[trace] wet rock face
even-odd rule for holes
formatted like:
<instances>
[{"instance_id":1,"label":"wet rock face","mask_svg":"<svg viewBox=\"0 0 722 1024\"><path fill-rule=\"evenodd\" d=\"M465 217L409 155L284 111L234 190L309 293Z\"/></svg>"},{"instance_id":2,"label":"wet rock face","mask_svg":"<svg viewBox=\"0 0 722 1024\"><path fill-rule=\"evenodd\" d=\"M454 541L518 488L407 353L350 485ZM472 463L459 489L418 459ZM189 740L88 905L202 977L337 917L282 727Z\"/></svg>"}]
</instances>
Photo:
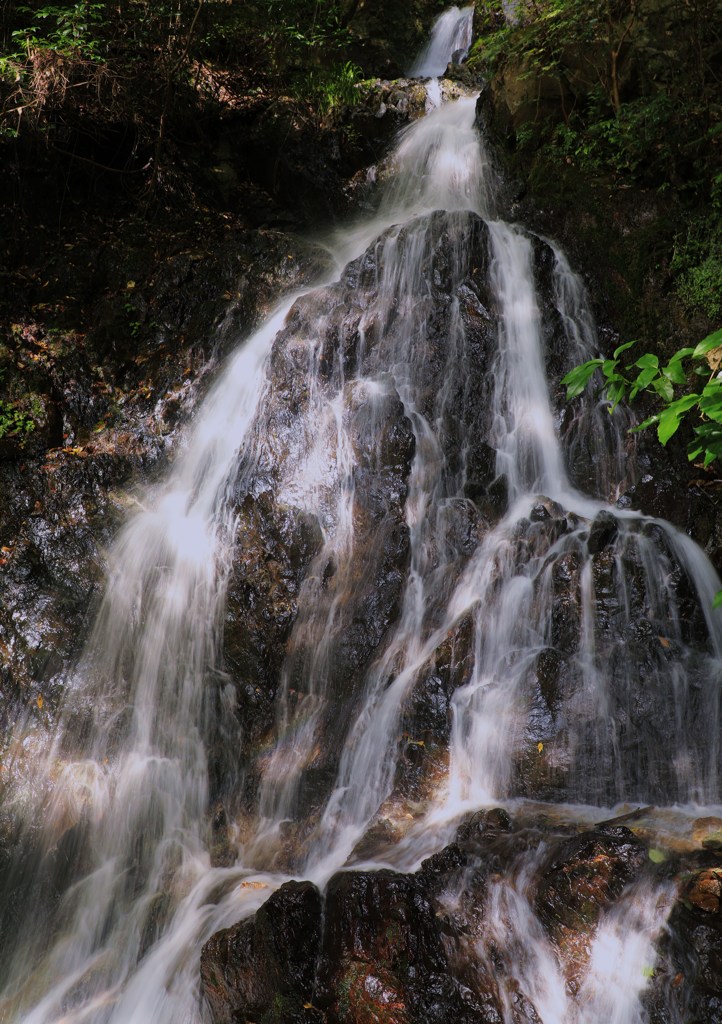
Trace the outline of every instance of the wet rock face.
<instances>
[{"instance_id":1,"label":"wet rock face","mask_svg":"<svg viewBox=\"0 0 722 1024\"><path fill-rule=\"evenodd\" d=\"M247 1020L375 1024L500 1024L504 1021L540 1022L548 986L557 986L569 1015L590 996L591 955L601 931L626 911L630 928L636 928L637 892L645 891L641 899L670 899L671 888L659 876L669 877L676 867L653 865L646 846L621 824L610 823L573 835L542 821L522 827L499 808L467 816L458 827L455 841L423 862L418 872L348 870L331 878L323 899L307 882L284 885L252 919L217 934L204 947L201 975L214 1024ZM653 967L644 997L651 1024L698 1020L717 1024L722 996L722 946L720 942L719 881L713 869L697 870L680 894L666 932L660 917L659 954L648 952ZM301 926L308 930L303 965L292 940ZM549 960L534 961L542 949ZM707 900L714 888L714 906Z\"/></svg>"},{"instance_id":2,"label":"wet rock face","mask_svg":"<svg viewBox=\"0 0 722 1024\"><path fill-rule=\"evenodd\" d=\"M578 944L572 941L576 935L594 927L606 909L617 900L628 883L639 876L647 858L646 848L627 827L609 825L575 837L558 848L541 871L534 898L535 908L548 933L569 968L578 967Z\"/></svg>"},{"instance_id":3,"label":"wet rock face","mask_svg":"<svg viewBox=\"0 0 722 1024\"><path fill-rule=\"evenodd\" d=\"M668 929L660 944L660 958L653 985L645 1001L653 1024L665 1024L670 1020L697 1021L707 1024L720 1024L722 1020L722 914L721 910L722 882L719 868L692 865L692 869L682 873L677 898L670 915Z\"/></svg>"},{"instance_id":4,"label":"wet rock face","mask_svg":"<svg viewBox=\"0 0 722 1024\"><path fill-rule=\"evenodd\" d=\"M51 456L42 462L37 458L0 464L0 485L5 495L0 520L3 549L0 582L0 658L3 668L3 724L10 725L24 707L29 707L41 726L49 719L68 661L77 655L102 581L102 562L98 545L109 542L114 526L119 525L119 509L108 496L109 487L126 477L134 461L130 452L95 456L88 454Z\"/></svg>"},{"instance_id":5,"label":"wet rock face","mask_svg":"<svg viewBox=\"0 0 722 1024\"><path fill-rule=\"evenodd\" d=\"M435 651L431 660L421 671L404 704L401 721L402 732L392 799L421 800L430 796L448 770L448 745L451 728L451 698L456 689L468 682L472 670L473 626L472 619L468 616L461 620Z\"/></svg>"},{"instance_id":6,"label":"wet rock face","mask_svg":"<svg viewBox=\"0 0 722 1024\"><path fill-rule=\"evenodd\" d=\"M299 299L274 343L263 411L255 427L254 472L247 485L254 496L273 491L280 504L315 518L325 539L294 573L294 601L279 604L266 583L247 599L270 605L261 613L285 654L267 659L263 673L242 663L251 653L245 640L233 640L234 622L227 623L233 680L245 688L244 673L264 681L239 695L247 735L269 734L271 699L283 674L288 692L283 721L300 722L308 708L303 680L314 679L313 698L323 701L315 744L301 789L306 807L319 807L332 782L349 721L353 719L366 674L394 637L409 571L410 543L406 509L414 457L426 441L417 416L435 424L444 474L459 485L455 497L430 503L426 517L435 524L424 551L429 599L421 633L427 637L443 618L454 587L487 530L507 509L490 439L496 324L488 282L488 231L474 214L435 214L389 231L344 270L340 281ZM694 750L698 732L707 728L695 687L676 694L676 706L659 683L675 664L701 681L705 671L706 623L670 539L654 524L618 519L605 510L589 522L540 494L516 524L510 541L515 573L534 579L536 627L544 645L523 683L527 722L509 742L514 750L509 792L537 798L601 801L658 799L664 794L689 792L690 779L709 771ZM446 771L451 699L473 676L479 629L459 625L418 674L404 702L392 801L427 798ZM549 372L559 378L570 358L555 292L556 253L544 240L532 240ZM681 716L690 757L665 762L653 753ZM410 249L422 252L419 277L398 278L396 269ZM669 569L662 585L648 567L661 558ZM463 343L453 342L455 318L463 324ZM241 599L232 608L242 638ZM268 506L268 537L279 510ZM413 401L408 400L407 377L413 381ZM587 653L592 632L596 655Z\"/></svg>"},{"instance_id":7,"label":"wet rock face","mask_svg":"<svg viewBox=\"0 0 722 1024\"><path fill-rule=\"evenodd\" d=\"M317 1002L326 1012L328 1022L385 1020L400 1024L415 1022L472 1021L473 1017L474 1004L470 994L464 992L451 975L442 937L435 919L431 890L423 876L406 876L384 871L372 873L344 873L331 880L326 897L326 922L319 973Z\"/></svg>"},{"instance_id":8,"label":"wet rock face","mask_svg":"<svg viewBox=\"0 0 722 1024\"><path fill-rule=\"evenodd\" d=\"M703 610L671 536L654 523L618 519L604 510L589 522L540 497L516 525L512 539L515 563L532 573L541 619L537 627L547 641L522 685L526 716L524 733L509 740L515 747L511 792L534 798L578 800L610 805L617 800L667 800L673 792L683 799L692 778L704 779L703 786L715 785L703 755L716 727L699 697L707 673L715 671L709 661ZM656 753L670 735L685 754L681 760L659 758ZM692 680L670 695L663 681L671 674ZM588 653L592 634L595 653Z\"/></svg>"},{"instance_id":9,"label":"wet rock face","mask_svg":"<svg viewBox=\"0 0 722 1024\"><path fill-rule=\"evenodd\" d=\"M316 806L333 779L344 736L355 713L367 670L382 653L398 625L409 570L410 542L407 505L412 467L425 421L440 427L442 448L435 457L461 489L465 473L474 472L476 493L483 497L495 474L470 451L464 465L462 438L484 435L489 408L477 398L488 390L487 369L494 348L496 328L486 278L488 262L486 225L472 214L431 214L402 229L392 229L346 268L339 282L298 299L273 345L266 393L253 432L253 449L243 484L256 499L257 535L245 557L241 536L239 582L245 574L252 581L244 596L231 578L231 608L225 628L230 673L241 686L242 718L250 735L260 736L269 725L270 699L284 676L286 728L307 713L309 679L314 700L326 701L320 712L319 741L305 770L301 799ZM488 524L473 501L459 496L428 512L436 527L428 546L429 564L439 566L427 629L440 618L453 585ZM276 556L273 540L283 509L295 509L323 531L323 541L293 569L293 601L262 579L286 556ZM422 247L423 277L397 281L399 251ZM445 702L464 673L445 667ZM259 681L246 699L246 680L254 675ZM249 648L248 629L259 634L255 650ZM254 624L265 622L266 639ZM244 601L251 614L244 622ZM415 341L409 352L409 331Z\"/></svg>"},{"instance_id":10,"label":"wet rock face","mask_svg":"<svg viewBox=\"0 0 722 1024\"><path fill-rule=\"evenodd\" d=\"M238 508L235 556L228 581L224 654L225 665L235 680L240 716L246 728L245 739L252 747L272 725L275 688L288 639L296 616L299 587L310 562L321 546L322 540L317 520L296 508L279 505L268 491L255 498L247 496Z\"/></svg>"},{"instance_id":11,"label":"wet rock face","mask_svg":"<svg viewBox=\"0 0 722 1024\"><path fill-rule=\"evenodd\" d=\"M256 1017L277 1024L318 1021L327 1024L375 1024L444 1024L452 1020L467 1024L502 1024L493 990L478 997L457 977L446 950L451 934L439 915L438 899L446 881L457 876L461 860L452 853L412 876L389 871L341 873L330 880L324 901L311 883L287 883L267 901L254 918L214 935L202 950L201 979L214 1024L228 1024Z\"/></svg>"},{"instance_id":12,"label":"wet rock face","mask_svg":"<svg viewBox=\"0 0 722 1024\"><path fill-rule=\"evenodd\" d=\"M328 263L325 251L277 231L232 231L229 224L211 226L200 242L186 225L185 235L158 238L130 222L121 240L105 241L94 252L72 241L48 256L47 288L41 291L42 280L27 283L13 314L20 321L11 360L13 385L32 391L39 427L21 445L16 437L0 441L0 547L0 670L3 679L0 731L27 708L40 729L50 726L68 666L78 657L102 585L104 553L133 500L124 491L140 473L153 476L163 468L182 427L198 400L219 357L256 323L280 293L315 279ZM64 319L84 329L48 328L31 315L23 322L22 301L35 311L63 297ZM8 351L3 346L0 361L6 366ZM63 275L72 276L73 285L63 284Z\"/></svg>"},{"instance_id":13,"label":"wet rock face","mask_svg":"<svg viewBox=\"0 0 722 1024\"><path fill-rule=\"evenodd\" d=\"M214 1024L231 1024L260 1016L269 1024L289 1024L296 1021L309 1023L319 1018L304 1011L304 1004L310 1004L314 986L316 960L320 943L322 902L318 889L311 882L288 882L272 895L252 919L215 934L203 948L201 960L201 980Z\"/></svg>"}]
</instances>

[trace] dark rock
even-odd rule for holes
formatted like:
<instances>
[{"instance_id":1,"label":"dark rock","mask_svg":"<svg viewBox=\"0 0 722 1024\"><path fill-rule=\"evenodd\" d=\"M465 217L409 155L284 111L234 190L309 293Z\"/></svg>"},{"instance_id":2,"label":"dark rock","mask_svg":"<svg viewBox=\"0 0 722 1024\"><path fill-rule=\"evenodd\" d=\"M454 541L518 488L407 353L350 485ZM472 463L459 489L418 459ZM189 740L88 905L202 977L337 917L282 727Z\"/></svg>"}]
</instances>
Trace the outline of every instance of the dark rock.
<instances>
[{"instance_id":1,"label":"dark rock","mask_svg":"<svg viewBox=\"0 0 722 1024\"><path fill-rule=\"evenodd\" d=\"M422 862L420 870L427 876L447 876L465 866L467 862L467 857L456 841ZM457 832L457 838L461 838Z\"/></svg>"},{"instance_id":2,"label":"dark rock","mask_svg":"<svg viewBox=\"0 0 722 1024\"><path fill-rule=\"evenodd\" d=\"M403 794L405 798L419 799L428 798L445 775L448 768L448 744L451 722L450 702L454 691L468 682L473 665L473 651L474 633L472 617L466 615L436 649L428 665L420 671L403 705L402 712L402 737L406 743L404 755L397 763L394 788L396 794Z\"/></svg>"},{"instance_id":3,"label":"dark rock","mask_svg":"<svg viewBox=\"0 0 722 1024\"><path fill-rule=\"evenodd\" d=\"M280 505L268 491L255 498L247 497L237 511L236 556L228 582L224 639L224 655L227 667L236 686L239 709L249 743L257 743L271 725L273 720L273 703L286 645L295 621L300 587L308 567L322 544L321 532L314 518L293 507Z\"/></svg>"},{"instance_id":4,"label":"dark rock","mask_svg":"<svg viewBox=\"0 0 722 1024\"><path fill-rule=\"evenodd\" d=\"M607 907L616 901L627 884L638 877L647 860L647 849L625 826L603 826L593 831L583 833L564 842L555 850L541 869L534 897L534 907L568 970L576 971L582 966L579 962L579 945L574 938L578 933L586 934L594 928Z\"/></svg>"},{"instance_id":5,"label":"dark rock","mask_svg":"<svg viewBox=\"0 0 722 1024\"><path fill-rule=\"evenodd\" d=\"M576 552L570 551L555 560L552 573L553 599L551 633L554 648L559 652L565 654L573 652L578 646L580 635L580 576L581 566L580 559Z\"/></svg>"},{"instance_id":6,"label":"dark rock","mask_svg":"<svg viewBox=\"0 0 722 1024\"><path fill-rule=\"evenodd\" d=\"M587 546L590 554L596 554L613 542L617 535L619 529L617 519L610 513L603 510L598 513L593 522L590 531Z\"/></svg>"},{"instance_id":7,"label":"dark rock","mask_svg":"<svg viewBox=\"0 0 722 1024\"><path fill-rule=\"evenodd\" d=\"M666 931L659 945L659 958L655 976L645 1001L650 1008L654 1024L680 1020L718 1024L722 1021L722 918L720 898L722 894L718 868L696 868L682 876L684 880L670 914Z\"/></svg>"},{"instance_id":8,"label":"dark rock","mask_svg":"<svg viewBox=\"0 0 722 1024\"><path fill-rule=\"evenodd\" d=\"M271 1024L289 1024L293 1021L312 1021L312 1017L304 1016L304 1003L311 1003L316 962L321 936L322 899L318 890L311 882L287 882L269 898L252 919L217 933L204 945L201 957L201 981L214 1024L230 1024L265 1014L263 1019Z\"/></svg>"},{"instance_id":9,"label":"dark rock","mask_svg":"<svg viewBox=\"0 0 722 1024\"><path fill-rule=\"evenodd\" d=\"M452 1020L470 1024L474 1021L490 1024L500 1019L493 1016L494 1004L490 998L488 1010L456 979L451 971L424 876L407 876L384 871L371 873L344 873L333 878L328 887L323 945L319 974L316 1004L325 1011L330 1024L353 1020L382 1020L402 1024L442 1023Z\"/></svg>"},{"instance_id":10,"label":"dark rock","mask_svg":"<svg viewBox=\"0 0 722 1024\"><path fill-rule=\"evenodd\" d=\"M389 366L396 367L410 325L384 297L382 323L376 301L388 271L408 246L423 247L425 277L403 287L419 288L419 297L408 313L418 325L418 341L411 358L420 414L438 425L449 474L463 483L462 439L485 434L488 411L477 395L489 387L485 370L496 339L486 276L488 261L487 226L475 215L433 213L400 229L393 228L344 270L340 282L306 295L295 304L273 345L268 389L254 433L254 473L247 485L256 496L271 490L308 487L308 452L319 451L318 510L321 524L333 537L339 492L347 486L352 497L353 544L341 560L331 540L306 569L296 622L286 642L288 655L282 672L295 694L311 674L315 693L325 703L318 718L319 743L299 785L299 797L308 808L322 800L360 696L365 672L390 635L399 614L409 567L409 537L405 506L418 426L407 413ZM440 565L431 619L441 618L453 585L487 526L473 502L452 496L440 505L431 562ZM442 737L429 735L445 716L448 699L458 680L435 684L433 670L425 677L434 691L435 725L407 721L409 744L402 762L420 793L427 780L443 770ZM266 728L277 663L243 703L246 715L261 717ZM273 650L280 649L273 636L288 619L269 590L270 608L259 612L271 629ZM282 717L290 736L305 712L295 696ZM350 445L350 480L339 478L344 462L332 458L339 443ZM469 376L448 373L449 360L468 362ZM449 338L458 335L454 317L463 319L463 337L451 347ZM323 671L310 670L321 649ZM235 602L232 617L240 617L241 602ZM459 652L459 680L466 654ZM411 698L420 710L424 699ZM266 600L259 590L259 609Z\"/></svg>"},{"instance_id":11,"label":"dark rock","mask_svg":"<svg viewBox=\"0 0 722 1024\"><path fill-rule=\"evenodd\" d=\"M459 843L477 842L495 834L510 832L512 828L512 822L506 811L502 808L495 808L491 810L475 812L458 827L455 840Z\"/></svg>"}]
</instances>

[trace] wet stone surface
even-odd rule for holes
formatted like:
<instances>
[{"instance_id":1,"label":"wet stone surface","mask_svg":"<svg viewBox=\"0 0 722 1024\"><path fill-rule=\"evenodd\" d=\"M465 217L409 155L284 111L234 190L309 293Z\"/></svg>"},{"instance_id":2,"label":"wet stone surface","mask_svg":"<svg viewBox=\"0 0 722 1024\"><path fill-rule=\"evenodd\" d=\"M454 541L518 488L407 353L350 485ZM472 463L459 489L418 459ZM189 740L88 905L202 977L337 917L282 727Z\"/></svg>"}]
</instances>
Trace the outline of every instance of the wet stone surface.
<instances>
[{"instance_id":1,"label":"wet stone surface","mask_svg":"<svg viewBox=\"0 0 722 1024\"><path fill-rule=\"evenodd\" d=\"M547 943L549 953L560 968L570 1006L584 985L596 936L630 898L635 886L667 885L677 879L678 895L665 897L672 905L669 929L659 931L644 999L651 1024L682 1020L716 1024L722 1004L722 933L718 869L665 857L662 864L627 826L611 822L583 832L541 823L520 827L501 807L468 815L458 826L455 841L424 861L417 873L349 870L332 877L323 895L307 883L289 883L276 892L255 917L217 935L203 948L202 977L214 1024L234 1020L303 1021L415 1024L455 1021L501 1024L502 1020L539 1021L526 960L515 961L515 928L530 929L517 937L528 943ZM306 962L299 967L292 942L301 921L307 930ZM499 923L500 906L516 916L515 901L529 916L522 926L514 917ZM278 982L283 1004L265 988L270 977L284 978ZM295 1016L301 999L309 1017Z\"/></svg>"}]
</instances>

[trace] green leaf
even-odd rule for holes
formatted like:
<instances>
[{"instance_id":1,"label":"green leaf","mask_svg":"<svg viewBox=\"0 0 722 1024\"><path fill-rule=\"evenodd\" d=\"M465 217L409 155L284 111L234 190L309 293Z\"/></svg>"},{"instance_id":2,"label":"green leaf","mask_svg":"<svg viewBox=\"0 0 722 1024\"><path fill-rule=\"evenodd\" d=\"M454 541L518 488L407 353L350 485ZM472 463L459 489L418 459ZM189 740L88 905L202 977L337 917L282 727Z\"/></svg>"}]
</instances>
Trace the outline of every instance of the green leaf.
<instances>
[{"instance_id":1,"label":"green leaf","mask_svg":"<svg viewBox=\"0 0 722 1024\"><path fill-rule=\"evenodd\" d=\"M722 423L722 394L718 389L715 394L705 395L704 392L699 404L700 410L706 417L719 423Z\"/></svg>"},{"instance_id":2,"label":"green leaf","mask_svg":"<svg viewBox=\"0 0 722 1024\"><path fill-rule=\"evenodd\" d=\"M657 370L659 365L659 361L657 356L651 353L646 353L634 362L634 366L638 367L644 370L652 369Z\"/></svg>"},{"instance_id":3,"label":"green leaf","mask_svg":"<svg viewBox=\"0 0 722 1024\"><path fill-rule=\"evenodd\" d=\"M688 460L694 462L703 454L703 463L705 467L717 459L722 459L722 426L713 421L711 421L694 428L695 438L688 446Z\"/></svg>"},{"instance_id":4,"label":"green leaf","mask_svg":"<svg viewBox=\"0 0 722 1024\"><path fill-rule=\"evenodd\" d=\"M655 414L647 418L640 424L632 428L632 432L638 432L658 422L659 418L659 414Z\"/></svg>"},{"instance_id":5,"label":"green leaf","mask_svg":"<svg viewBox=\"0 0 722 1024\"><path fill-rule=\"evenodd\" d=\"M700 395L692 394L683 397L672 403L660 413L658 425L658 438L664 446L677 431L683 414L699 402Z\"/></svg>"},{"instance_id":6,"label":"green leaf","mask_svg":"<svg viewBox=\"0 0 722 1024\"><path fill-rule=\"evenodd\" d=\"M722 607L722 589L715 594L712 605L713 609L717 608Z\"/></svg>"},{"instance_id":7,"label":"green leaf","mask_svg":"<svg viewBox=\"0 0 722 1024\"><path fill-rule=\"evenodd\" d=\"M618 359L619 355L638 343L635 339L634 341L627 342L621 345L614 351L613 356L614 359Z\"/></svg>"},{"instance_id":8,"label":"green leaf","mask_svg":"<svg viewBox=\"0 0 722 1024\"><path fill-rule=\"evenodd\" d=\"M631 397L634 397L639 391L644 390L651 384L658 375L658 368L655 366L651 366L641 370L641 371L634 382L634 389Z\"/></svg>"},{"instance_id":9,"label":"green leaf","mask_svg":"<svg viewBox=\"0 0 722 1024\"><path fill-rule=\"evenodd\" d=\"M722 329L719 329L708 336L698 343L693 352L694 358L698 359L703 357L712 350L722 345Z\"/></svg>"},{"instance_id":10,"label":"green leaf","mask_svg":"<svg viewBox=\"0 0 722 1024\"><path fill-rule=\"evenodd\" d=\"M665 862L667 858L665 852L657 848L650 848L648 852L649 859L655 864L659 864Z\"/></svg>"},{"instance_id":11,"label":"green leaf","mask_svg":"<svg viewBox=\"0 0 722 1024\"><path fill-rule=\"evenodd\" d=\"M607 391L607 396L611 404L610 412L613 412L621 400L624 398L627 391L627 382L622 378L618 378L608 384Z\"/></svg>"},{"instance_id":12,"label":"green leaf","mask_svg":"<svg viewBox=\"0 0 722 1024\"><path fill-rule=\"evenodd\" d=\"M596 370L603 365L603 359L593 359L573 368L562 380L561 384L567 387L567 399L569 400L581 394Z\"/></svg>"},{"instance_id":13,"label":"green leaf","mask_svg":"<svg viewBox=\"0 0 722 1024\"><path fill-rule=\"evenodd\" d=\"M674 383L680 385L684 385L686 381L686 373L681 364L681 357L679 352L661 369L664 376ZM690 354L694 350L689 349L686 353Z\"/></svg>"},{"instance_id":14,"label":"green leaf","mask_svg":"<svg viewBox=\"0 0 722 1024\"><path fill-rule=\"evenodd\" d=\"M672 401L674 396L674 389L670 380L661 376L652 382L652 386L657 393L664 401L668 403Z\"/></svg>"}]
</instances>

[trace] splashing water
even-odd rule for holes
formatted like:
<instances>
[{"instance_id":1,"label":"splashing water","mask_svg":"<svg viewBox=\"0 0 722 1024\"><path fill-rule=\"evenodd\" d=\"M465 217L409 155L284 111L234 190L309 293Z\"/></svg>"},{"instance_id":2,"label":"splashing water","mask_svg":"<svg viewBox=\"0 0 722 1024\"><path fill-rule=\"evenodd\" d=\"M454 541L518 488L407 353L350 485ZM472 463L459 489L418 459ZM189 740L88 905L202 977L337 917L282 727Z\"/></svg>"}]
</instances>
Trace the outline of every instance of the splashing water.
<instances>
[{"instance_id":1,"label":"splashing water","mask_svg":"<svg viewBox=\"0 0 722 1024\"><path fill-rule=\"evenodd\" d=\"M4 793L5 811L15 820L16 852L2 882L1 899L13 910L14 949L5 957L0 1020L44 1024L201 1024L198 949L211 934L254 911L283 880L283 834L290 821L306 828L296 864L321 883L347 862L371 823L396 799L404 722L420 681L432 674L451 638L467 637L457 681L448 697L449 745L424 793L424 807L395 856L408 868L449 840L450 824L461 812L519 796L530 752L545 751L540 796L603 806L624 800L713 804L718 798L722 630L711 600L720 583L701 550L668 524L606 505L624 488L626 416L587 398L570 419L558 396L558 379L575 363L596 353L596 334L582 284L557 246L497 217L497 182L476 128L476 98L470 97L433 109L400 135L377 214L328 242L343 269L339 282L285 302L263 328L240 348L213 389L166 484L125 527L113 548L107 592L52 742ZM227 763L239 763L234 686L222 672L223 603L234 550L238 495L258 493L272 479L277 501L316 520L322 537L299 590L296 617L278 684L274 746L259 759L257 820L234 868L211 868L208 851L209 749L221 747ZM487 911L506 969L544 1024L642 1024L640 995L665 916L665 891L632 887L597 927L580 993L572 1000L528 898L534 858L491 888ZM304 388L285 458L273 460L274 354L292 352ZM434 76L469 49L473 8L453 9L442 16L411 74ZM383 626L351 663L348 621L362 618L364 585L382 598L392 576ZM323 782L307 825L304 792L314 770ZM330 734L339 754L317 769ZM393 574L383 567L384 550L397 552ZM673 752L660 757L660 734Z\"/></svg>"},{"instance_id":2,"label":"splashing water","mask_svg":"<svg viewBox=\"0 0 722 1024\"><path fill-rule=\"evenodd\" d=\"M673 897L673 887L668 885L654 886L644 883L629 886L615 905L603 914L588 950L575 956L567 966L575 975L572 998L569 983L533 906L534 870L546 854L543 845L532 856L524 859L519 869L511 878L493 882L488 892L484 914L491 924L482 941L472 951L482 965L494 963L494 971L500 976L504 1019L505 1024L517 1022L520 1007L531 1008L532 1018L551 1024L641 1024L647 1019L640 999L658 959L654 944L664 927ZM498 958L498 950L503 950L501 964Z\"/></svg>"}]
</instances>

